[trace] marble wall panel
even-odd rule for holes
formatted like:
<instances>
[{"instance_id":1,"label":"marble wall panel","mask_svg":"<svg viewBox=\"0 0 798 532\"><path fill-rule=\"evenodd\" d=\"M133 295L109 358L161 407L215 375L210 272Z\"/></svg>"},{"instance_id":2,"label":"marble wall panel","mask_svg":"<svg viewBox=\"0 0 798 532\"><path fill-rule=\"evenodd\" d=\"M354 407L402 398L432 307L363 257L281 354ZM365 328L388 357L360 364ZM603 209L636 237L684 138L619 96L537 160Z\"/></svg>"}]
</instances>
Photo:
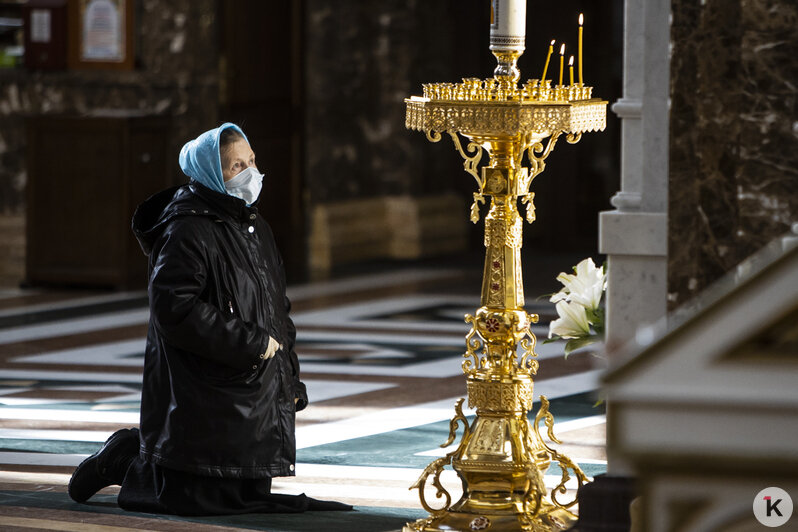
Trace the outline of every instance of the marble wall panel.
<instances>
[{"instance_id":1,"label":"marble wall panel","mask_svg":"<svg viewBox=\"0 0 798 532\"><path fill-rule=\"evenodd\" d=\"M671 83L669 215L669 302L671 309L691 297L769 241L787 232L798 219L798 5L792 0L673 0Z\"/></svg>"},{"instance_id":2,"label":"marble wall panel","mask_svg":"<svg viewBox=\"0 0 798 532\"><path fill-rule=\"evenodd\" d=\"M25 166L26 139L25 130L25 117L30 115L53 114L84 114L101 110L133 110L149 114L172 116L171 153L177 154L183 142L217 120L218 84L218 64L217 27L215 19L216 4L214 0L177 0L170 2L155 0L141 0L137 6L137 68L129 72L68 70L64 71L29 71L25 69L0 69L0 214L18 215L24 212L24 193L27 176ZM178 172L175 161L175 177Z\"/></svg>"},{"instance_id":3,"label":"marble wall panel","mask_svg":"<svg viewBox=\"0 0 798 532\"><path fill-rule=\"evenodd\" d=\"M461 11L453 1L427 2L419 0L387 0L376 3L353 0L307 0L306 32L312 38L306 39L306 140L308 192L313 204L360 197L428 193L448 189L452 174L439 146L426 146L422 136L405 131L405 98L422 92L421 84L433 81L459 81L455 73L457 32L456 17Z\"/></svg>"}]
</instances>

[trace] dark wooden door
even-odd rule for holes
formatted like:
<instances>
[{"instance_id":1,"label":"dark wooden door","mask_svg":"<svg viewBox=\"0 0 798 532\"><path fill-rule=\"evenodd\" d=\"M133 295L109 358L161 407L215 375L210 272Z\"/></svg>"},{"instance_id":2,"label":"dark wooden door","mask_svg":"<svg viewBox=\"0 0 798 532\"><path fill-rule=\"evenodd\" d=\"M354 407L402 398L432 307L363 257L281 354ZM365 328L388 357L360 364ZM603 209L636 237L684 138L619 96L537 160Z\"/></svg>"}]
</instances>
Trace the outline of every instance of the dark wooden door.
<instances>
[{"instance_id":1,"label":"dark wooden door","mask_svg":"<svg viewBox=\"0 0 798 532\"><path fill-rule=\"evenodd\" d=\"M146 284L146 260L130 229L130 221L136 206L150 195L167 187L167 157L168 119L161 117L117 116L71 117L46 115L29 118L27 124L28 141L27 228L26 278L29 284L108 286L120 288L140 287Z\"/></svg>"},{"instance_id":2,"label":"dark wooden door","mask_svg":"<svg viewBox=\"0 0 798 532\"><path fill-rule=\"evenodd\" d=\"M289 280L302 280L306 272L306 241L302 208L303 84L302 59L302 22L304 1L264 2L260 0L226 0L220 3L221 17L221 119L239 124L247 135L256 154L258 168L265 176L259 209L272 228L284 259Z\"/></svg>"}]
</instances>

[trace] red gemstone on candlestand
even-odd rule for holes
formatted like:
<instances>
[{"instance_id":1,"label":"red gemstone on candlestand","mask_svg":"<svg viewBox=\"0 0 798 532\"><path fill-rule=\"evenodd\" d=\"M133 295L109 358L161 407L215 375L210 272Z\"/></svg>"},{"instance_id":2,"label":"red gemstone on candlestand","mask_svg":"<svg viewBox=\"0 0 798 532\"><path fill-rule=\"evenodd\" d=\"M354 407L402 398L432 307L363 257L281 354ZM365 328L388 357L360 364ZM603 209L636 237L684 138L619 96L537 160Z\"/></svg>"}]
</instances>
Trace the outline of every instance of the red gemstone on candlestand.
<instances>
[{"instance_id":1,"label":"red gemstone on candlestand","mask_svg":"<svg viewBox=\"0 0 798 532\"><path fill-rule=\"evenodd\" d=\"M499 290L500 286L498 283L493 283L491 286L492 289L495 290Z\"/></svg>"},{"instance_id":2,"label":"red gemstone on candlestand","mask_svg":"<svg viewBox=\"0 0 798 532\"><path fill-rule=\"evenodd\" d=\"M486 321L486 326L487 330L491 332L495 332L499 330L500 325L499 321L494 318L491 318Z\"/></svg>"},{"instance_id":3,"label":"red gemstone on candlestand","mask_svg":"<svg viewBox=\"0 0 798 532\"><path fill-rule=\"evenodd\" d=\"M502 264L498 261L494 261L493 263L493 267L495 268L499 268L501 265Z\"/></svg>"}]
</instances>

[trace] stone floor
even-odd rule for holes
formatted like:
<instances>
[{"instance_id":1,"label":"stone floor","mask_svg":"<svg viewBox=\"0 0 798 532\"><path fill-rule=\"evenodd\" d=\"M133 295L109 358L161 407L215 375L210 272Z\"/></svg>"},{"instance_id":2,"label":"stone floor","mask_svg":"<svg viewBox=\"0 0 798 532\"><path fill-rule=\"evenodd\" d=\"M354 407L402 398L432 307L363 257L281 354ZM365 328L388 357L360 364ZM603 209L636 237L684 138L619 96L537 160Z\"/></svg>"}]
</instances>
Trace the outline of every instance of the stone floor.
<instances>
[{"instance_id":1,"label":"stone floor","mask_svg":"<svg viewBox=\"0 0 798 532\"><path fill-rule=\"evenodd\" d=\"M456 400L466 395L461 363L467 329L462 316L479 307L480 265L449 263L378 269L331 281L288 287L298 332L297 348L311 403L297 419L297 477L274 479L273 491L348 502L356 507L354 512L252 515L205 518L185 518L126 513L115 507L116 487L107 488L84 505L71 502L65 488L74 466L97 449L113 430L138 424L144 342L148 316L145 293L48 290L7 290L0 292L0 530L42 530L119 531L127 530L192 531L266 530L271 531L399 531L404 523L427 516L411 486L426 465L448 451L438 447L446 440ZM536 346L541 368L535 382L535 394L549 397L556 422L555 433L564 442L556 448L573 459L590 477L606 471L604 406L597 404L595 391L600 370L594 357L581 352L564 358L561 343L540 343ZM542 316L534 331L541 340L546 336L554 305L534 296L557 289L553 284L532 282L527 285L527 309ZM537 279L550 279L576 262L570 258L526 265ZM445 472L443 482L457 500L460 483L454 471ZM550 488L560 483L560 471L553 465L544 479Z\"/></svg>"}]
</instances>

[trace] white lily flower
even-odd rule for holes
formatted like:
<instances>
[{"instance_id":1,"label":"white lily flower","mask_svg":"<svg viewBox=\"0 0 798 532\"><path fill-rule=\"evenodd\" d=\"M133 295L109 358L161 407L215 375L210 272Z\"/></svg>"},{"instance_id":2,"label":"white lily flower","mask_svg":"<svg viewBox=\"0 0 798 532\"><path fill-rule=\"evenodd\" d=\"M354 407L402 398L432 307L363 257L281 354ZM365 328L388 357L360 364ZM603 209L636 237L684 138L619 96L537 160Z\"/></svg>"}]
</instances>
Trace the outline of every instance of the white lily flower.
<instances>
[{"instance_id":1,"label":"white lily flower","mask_svg":"<svg viewBox=\"0 0 798 532\"><path fill-rule=\"evenodd\" d=\"M558 292L554 294L550 297L549 301L553 303L557 303L561 301L565 301L569 300L569 292L565 289L563 289Z\"/></svg>"},{"instance_id":2,"label":"white lily flower","mask_svg":"<svg viewBox=\"0 0 798 532\"><path fill-rule=\"evenodd\" d=\"M580 262L575 268L576 274L560 273L556 278L564 285L563 289L551 298L552 303L564 300L577 303L592 311L598 308L603 292L606 286L606 277L601 268L597 268L590 257ZM568 294L564 297L559 295L563 293Z\"/></svg>"},{"instance_id":3,"label":"white lily flower","mask_svg":"<svg viewBox=\"0 0 798 532\"><path fill-rule=\"evenodd\" d=\"M559 301L556 305L557 312L560 317L550 323L549 339L555 335L565 339L576 338L581 338L590 335L589 323L587 319L585 307L577 303L569 303L565 301Z\"/></svg>"}]
</instances>

